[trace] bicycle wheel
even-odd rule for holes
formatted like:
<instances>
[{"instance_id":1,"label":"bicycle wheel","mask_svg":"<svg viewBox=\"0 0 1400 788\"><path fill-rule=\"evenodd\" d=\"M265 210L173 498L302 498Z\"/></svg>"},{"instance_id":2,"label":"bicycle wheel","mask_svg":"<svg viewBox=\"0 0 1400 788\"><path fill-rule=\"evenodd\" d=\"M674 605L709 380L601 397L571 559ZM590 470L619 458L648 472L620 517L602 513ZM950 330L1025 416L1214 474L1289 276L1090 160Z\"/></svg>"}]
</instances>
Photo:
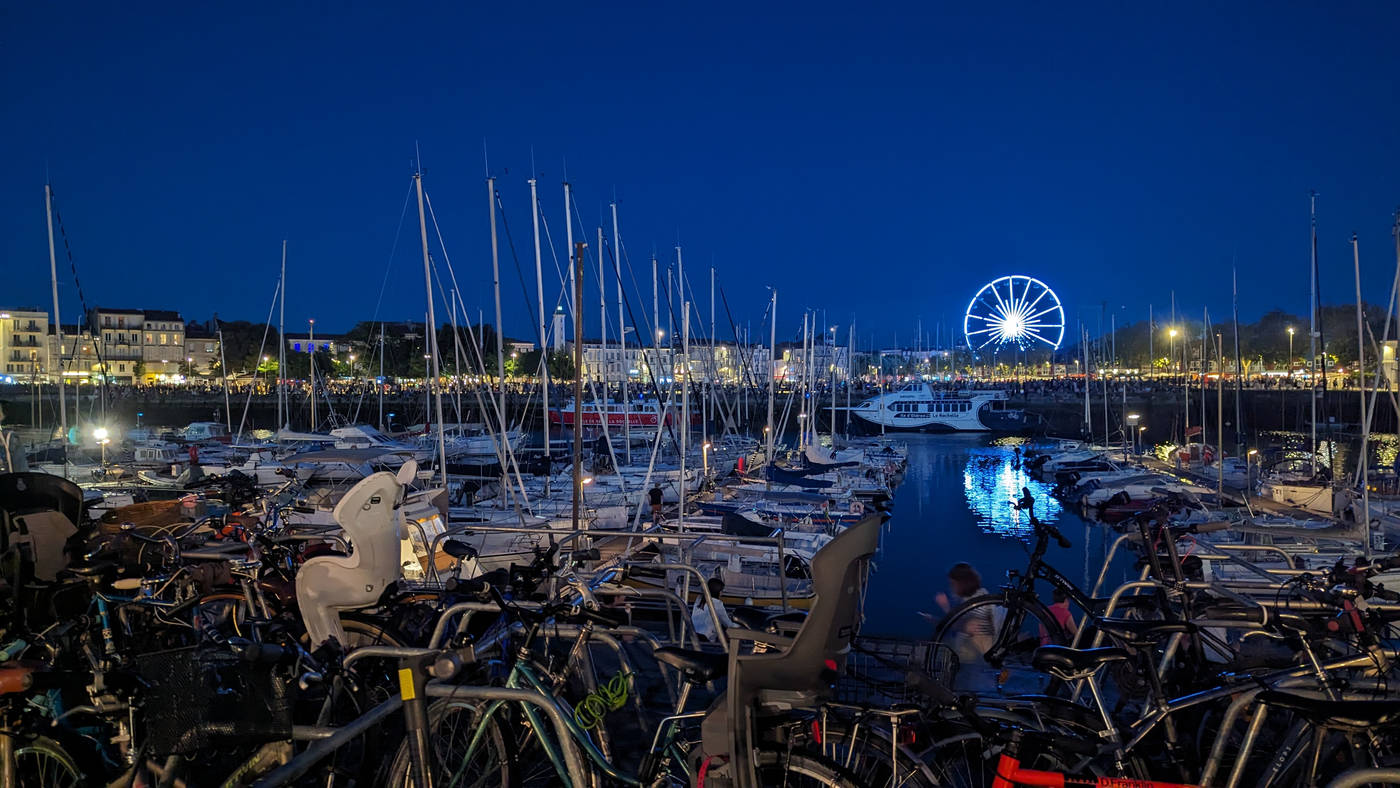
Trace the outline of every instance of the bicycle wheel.
<instances>
[{"instance_id":1,"label":"bicycle wheel","mask_svg":"<svg viewBox=\"0 0 1400 788\"><path fill-rule=\"evenodd\" d=\"M848 720L829 720L821 727L819 743L813 736L811 728L804 726L797 735L795 747L820 756L842 767L870 788L919 788L940 784L935 774L919 756L905 745L892 743L885 719L877 717L856 722Z\"/></svg>"},{"instance_id":2,"label":"bicycle wheel","mask_svg":"<svg viewBox=\"0 0 1400 788\"><path fill-rule=\"evenodd\" d=\"M1031 657L1040 645L1065 645L1067 641L1064 631L1046 607L1037 600L1010 603L1000 594L971 598L956 607L936 626L932 639L933 645L949 648L958 657L958 669L947 678L948 688L956 693L984 693L1000 691L1010 694L1042 692L1049 679L1031 667ZM1006 633L1006 652L998 665L989 664L984 653L994 644L997 630L1010 627L1012 631ZM992 633L988 635L989 623L994 621Z\"/></svg>"},{"instance_id":3,"label":"bicycle wheel","mask_svg":"<svg viewBox=\"0 0 1400 788\"><path fill-rule=\"evenodd\" d=\"M802 788L806 786L834 786L838 788L857 788L864 785L849 772L821 757L799 751L784 751L763 749L757 753L757 773L760 785L789 788Z\"/></svg>"},{"instance_id":4,"label":"bicycle wheel","mask_svg":"<svg viewBox=\"0 0 1400 788\"><path fill-rule=\"evenodd\" d=\"M511 784L510 755L497 716L483 719L484 704L467 700L445 699L433 702L428 708L429 739L432 750L435 786L451 788L508 788ZM385 784L394 788L410 788L414 785L410 767L411 760L406 741L398 750L390 766Z\"/></svg>"},{"instance_id":5,"label":"bicycle wheel","mask_svg":"<svg viewBox=\"0 0 1400 788\"><path fill-rule=\"evenodd\" d=\"M54 740L44 737L38 737L21 744L17 743L13 753L18 788L76 788L90 784L89 778L79 766L75 758Z\"/></svg>"}]
</instances>

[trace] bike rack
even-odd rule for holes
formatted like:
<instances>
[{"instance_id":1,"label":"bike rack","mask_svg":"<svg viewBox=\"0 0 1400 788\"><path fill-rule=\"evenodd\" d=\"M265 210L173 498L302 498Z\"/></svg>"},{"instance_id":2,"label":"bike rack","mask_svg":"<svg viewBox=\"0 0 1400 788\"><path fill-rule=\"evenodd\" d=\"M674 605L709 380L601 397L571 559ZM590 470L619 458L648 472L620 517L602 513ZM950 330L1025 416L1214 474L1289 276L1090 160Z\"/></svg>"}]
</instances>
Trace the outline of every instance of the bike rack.
<instances>
[{"instance_id":1,"label":"bike rack","mask_svg":"<svg viewBox=\"0 0 1400 788\"><path fill-rule=\"evenodd\" d=\"M588 785L588 773L565 720L558 707L533 691L502 687L455 685L430 680L423 691L426 697L441 699L469 699L515 703L528 703L542 710L548 715L558 734L556 740L561 745L570 780L576 788L582 788Z\"/></svg>"},{"instance_id":2,"label":"bike rack","mask_svg":"<svg viewBox=\"0 0 1400 788\"><path fill-rule=\"evenodd\" d=\"M402 697L395 695L349 723L314 742L304 751L254 784L254 788L273 788L284 785L305 775L310 768L353 739L377 726L380 722L402 707Z\"/></svg>"}]
</instances>

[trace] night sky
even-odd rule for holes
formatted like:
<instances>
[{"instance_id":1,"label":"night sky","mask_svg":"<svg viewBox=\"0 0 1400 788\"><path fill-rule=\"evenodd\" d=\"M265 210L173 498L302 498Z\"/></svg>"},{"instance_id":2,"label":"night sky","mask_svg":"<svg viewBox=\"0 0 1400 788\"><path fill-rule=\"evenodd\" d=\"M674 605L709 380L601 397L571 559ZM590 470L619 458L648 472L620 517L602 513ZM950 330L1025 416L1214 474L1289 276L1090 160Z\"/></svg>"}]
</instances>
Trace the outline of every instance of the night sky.
<instances>
[{"instance_id":1,"label":"night sky","mask_svg":"<svg viewBox=\"0 0 1400 788\"><path fill-rule=\"evenodd\" d=\"M672 261L678 239L705 317L712 264L738 318L759 333L768 284L780 287L781 333L797 332L800 306L828 310L828 325L856 320L861 343L911 343L916 321L956 323L975 289L997 274L1028 273L1058 290L1070 316L1097 322L1102 302L1126 321L1166 308L1173 288L1184 311L1228 311L1231 260L1238 257L1242 319L1276 308L1305 312L1308 292L1308 189L1318 190L1324 301L1354 299L1349 234L1359 233L1366 299L1385 304L1395 264L1391 227L1400 192L1400 3L1158 3L800 4L457 4L409 9L386 3L117 4L9 2L0 13L4 122L0 127L0 306L50 305L42 184L51 178L88 304L180 309L187 318L266 319L283 239L289 240L288 328L346 329L360 319L421 319L425 299L415 209L400 222L419 144L426 182L469 308L492 311L484 146L534 303L528 185L533 160L558 256L564 257L561 185L566 163L589 239L616 194L624 244L650 309L650 253ZM507 334L534 334L505 234L500 248ZM79 295L61 258L61 296L65 317L79 312ZM544 254L552 307L559 281L549 251ZM596 294L585 322L596 335Z\"/></svg>"}]
</instances>

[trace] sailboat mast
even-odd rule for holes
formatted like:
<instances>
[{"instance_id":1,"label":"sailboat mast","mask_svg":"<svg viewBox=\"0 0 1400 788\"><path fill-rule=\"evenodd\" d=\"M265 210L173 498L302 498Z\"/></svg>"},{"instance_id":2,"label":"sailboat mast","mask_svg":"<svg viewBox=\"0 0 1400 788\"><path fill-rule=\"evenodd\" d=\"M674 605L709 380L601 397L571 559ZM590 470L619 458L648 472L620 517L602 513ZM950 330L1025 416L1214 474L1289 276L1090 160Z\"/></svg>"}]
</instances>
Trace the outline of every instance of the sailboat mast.
<instances>
[{"instance_id":1,"label":"sailboat mast","mask_svg":"<svg viewBox=\"0 0 1400 788\"><path fill-rule=\"evenodd\" d=\"M1309 340L1309 380L1311 407L1311 444L1310 467L1316 474L1317 450L1317 394L1316 390L1317 332L1316 320L1317 316L1317 232L1315 202L1317 196L1316 192L1310 192L1310 218L1311 252L1310 272L1311 284L1309 304L1310 321Z\"/></svg>"},{"instance_id":2,"label":"sailboat mast","mask_svg":"<svg viewBox=\"0 0 1400 788\"><path fill-rule=\"evenodd\" d=\"M853 383L854 347L855 343L854 336L855 321L853 316L852 324L850 325L848 339L848 361L846 371L846 427L845 434L848 440L850 436L849 429L850 421L851 391Z\"/></svg>"},{"instance_id":3,"label":"sailboat mast","mask_svg":"<svg viewBox=\"0 0 1400 788\"><path fill-rule=\"evenodd\" d=\"M63 373L63 327L61 321L56 269L56 257L53 227L52 189L50 184L45 184L46 215L51 272L51 283L54 312L55 332L58 340L59 356L56 366L58 374L58 392L60 423L60 433L66 445L68 430ZM68 477L68 463L64 461L64 478ZM104 368L103 373L105 380L106 372ZM75 412L75 418L79 415ZM79 341L77 336L75 342Z\"/></svg>"},{"instance_id":4,"label":"sailboat mast","mask_svg":"<svg viewBox=\"0 0 1400 788\"><path fill-rule=\"evenodd\" d=\"M227 375L227 369L223 335L221 326L215 313L214 318L219 345L222 385L224 393L227 428L230 434L232 433L230 398Z\"/></svg>"},{"instance_id":5,"label":"sailboat mast","mask_svg":"<svg viewBox=\"0 0 1400 788\"><path fill-rule=\"evenodd\" d=\"M1243 369L1239 333L1238 292L1237 272L1236 267L1232 265L1232 293L1233 297L1232 308L1233 332L1235 363L1235 413L1236 457L1246 458L1244 448L1242 410L1241 406Z\"/></svg>"},{"instance_id":6,"label":"sailboat mast","mask_svg":"<svg viewBox=\"0 0 1400 788\"><path fill-rule=\"evenodd\" d=\"M506 461L503 443L509 423L506 414L506 403L504 373L503 328L500 283L497 226L495 209L496 205L494 182L494 177L487 177L488 191L489 213L491 225L490 237L491 241L495 319L495 325L499 394L499 413L501 437L497 442L501 458L501 466L503 477L506 473ZM436 355L436 339L434 339L434 346ZM436 338L436 329L434 325L433 330ZM505 489L508 485L503 484L501 488Z\"/></svg>"},{"instance_id":7,"label":"sailboat mast","mask_svg":"<svg viewBox=\"0 0 1400 788\"><path fill-rule=\"evenodd\" d=\"M598 247L596 255L598 266L600 315L600 345L598 378L602 385L603 396L600 405L600 418L605 434L608 430L608 418L605 405L608 398L608 366L606 360L607 343L606 338L608 322L606 313L607 273L604 261L606 249L604 245L604 235L603 228L600 224L597 228Z\"/></svg>"},{"instance_id":8,"label":"sailboat mast","mask_svg":"<svg viewBox=\"0 0 1400 788\"><path fill-rule=\"evenodd\" d=\"M427 336L433 382L440 381L439 356L435 325L435 311L432 287L432 278L421 177L421 173L415 173L414 177L420 223L420 236L423 255L427 308L425 332ZM448 487L448 472L446 459L445 439L443 431L443 414L441 388L437 387L435 402L435 412L437 424L437 442L443 487ZM493 220L493 248L495 233Z\"/></svg>"},{"instance_id":9,"label":"sailboat mast","mask_svg":"<svg viewBox=\"0 0 1400 788\"><path fill-rule=\"evenodd\" d=\"M1092 429L1090 395L1090 374L1087 330L1080 320L1081 348L1083 358L1084 380L1084 432L1088 437L1089 441L1092 442Z\"/></svg>"},{"instance_id":10,"label":"sailboat mast","mask_svg":"<svg viewBox=\"0 0 1400 788\"><path fill-rule=\"evenodd\" d=\"M621 272L621 245L618 220L617 204L614 200L610 205L613 230L613 260L616 267L615 274L616 280L619 358L621 362L619 366L620 402L622 406L622 414L624 429L624 445L625 463L630 466L631 458L630 423L631 418L628 379L628 369L623 280Z\"/></svg>"},{"instance_id":11,"label":"sailboat mast","mask_svg":"<svg viewBox=\"0 0 1400 788\"><path fill-rule=\"evenodd\" d=\"M538 199L536 179L532 177L529 181L532 210L533 240L537 289L538 333L540 344L540 365L543 423L543 443L547 469L550 446L549 382L548 358L549 354L545 324L544 298L541 247L539 225L540 207ZM550 473L546 472L545 479L546 494L548 494Z\"/></svg>"},{"instance_id":12,"label":"sailboat mast","mask_svg":"<svg viewBox=\"0 0 1400 788\"><path fill-rule=\"evenodd\" d=\"M385 325L381 321L381 335L379 339L379 379L376 383L378 406L378 426L381 431L385 429L383 402L384 388L383 380L384 378L384 339Z\"/></svg>"},{"instance_id":13,"label":"sailboat mast","mask_svg":"<svg viewBox=\"0 0 1400 788\"><path fill-rule=\"evenodd\" d=\"M1358 473L1362 494L1364 533L1366 542L1364 548L1365 557L1369 560L1371 556L1368 475L1368 449L1369 427L1366 415L1367 411L1364 364L1365 357L1364 346L1365 342L1359 259L1359 250L1357 236L1353 233L1351 243L1353 254L1356 289L1356 313L1358 344L1357 372L1360 413L1359 422L1363 427L1360 451L1358 457Z\"/></svg>"},{"instance_id":14,"label":"sailboat mast","mask_svg":"<svg viewBox=\"0 0 1400 788\"><path fill-rule=\"evenodd\" d=\"M830 371L830 388L828 393L830 398L830 423L831 445L834 454L836 448L836 382L837 378L835 361L836 355L836 327L833 326L830 331L830 338L828 359Z\"/></svg>"},{"instance_id":15,"label":"sailboat mast","mask_svg":"<svg viewBox=\"0 0 1400 788\"><path fill-rule=\"evenodd\" d=\"M317 412L317 398L316 375L314 352L315 348L314 337L314 319L309 319L308 353L310 392L310 430L314 432L318 427Z\"/></svg>"},{"instance_id":16,"label":"sailboat mast","mask_svg":"<svg viewBox=\"0 0 1400 788\"><path fill-rule=\"evenodd\" d=\"M799 424L800 432L798 449L805 450L807 443L807 430L806 423L808 415L808 399L810 392L807 384L808 378L807 350L809 333L808 325L809 317L807 310L803 311L803 339L800 359L802 364L801 387L801 406L799 412Z\"/></svg>"},{"instance_id":17,"label":"sailboat mast","mask_svg":"<svg viewBox=\"0 0 1400 788\"><path fill-rule=\"evenodd\" d=\"M714 376L717 371L716 356L715 315L715 269L712 265L710 269L710 315L708 341L709 349L706 363L703 367L705 376L704 381L704 407L705 413L702 423L702 440L704 444L709 444L708 432L710 420L714 415L715 406L714 397Z\"/></svg>"},{"instance_id":18,"label":"sailboat mast","mask_svg":"<svg viewBox=\"0 0 1400 788\"><path fill-rule=\"evenodd\" d=\"M690 312L690 303L682 297L682 360L681 367L684 377L682 392L681 424L680 433L682 446L679 455L679 505L677 527L684 532L686 506L687 478L687 457L688 453L690 420L689 409L689 394L691 386L689 356ZM683 278L680 286L685 287Z\"/></svg>"},{"instance_id":19,"label":"sailboat mast","mask_svg":"<svg viewBox=\"0 0 1400 788\"><path fill-rule=\"evenodd\" d=\"M279 329L278 336L279 342L277 380L277 399L278 419L277 430L280 431L288 426L289 417L286 411L285 393L283 382L286 373L285 308L287 242L285 238L282 244L281 283L279 291ZM381 423L382 421L382 405L381 407Z\"/></svg>"},{"instance_id":20,"label":"sailboat mast","mask_svg":"<svg viewBox=\"0 0 1400 788\"><path fill-rule=\"evenodd\" d=\"M766 463L771 465L774 458L774 412L776 381L776 312L778 301L778 290L774 287L770 310L770 340L768 366L769 370L766 437Z\"/></svg>"},{"instance_id":21,"label":"sailboat mast","mask_svg":"<svg viewBox=\"0 0 1400 788\"><path fill-rule=\"evenodd\" d=\"M573 350L574 366L573 441L571 469L572 473L572 527L576 532L581 526L581 510L583 489L582 456L583 342L583 317L581 309L583 294L583 255L586 244L578 241L572 247L574 251L574 262L571 268L571 282L573 289L574 317L574 343ZM569 195L567 182L565 188L567 212Z\"/></svg>"}]
</instances>

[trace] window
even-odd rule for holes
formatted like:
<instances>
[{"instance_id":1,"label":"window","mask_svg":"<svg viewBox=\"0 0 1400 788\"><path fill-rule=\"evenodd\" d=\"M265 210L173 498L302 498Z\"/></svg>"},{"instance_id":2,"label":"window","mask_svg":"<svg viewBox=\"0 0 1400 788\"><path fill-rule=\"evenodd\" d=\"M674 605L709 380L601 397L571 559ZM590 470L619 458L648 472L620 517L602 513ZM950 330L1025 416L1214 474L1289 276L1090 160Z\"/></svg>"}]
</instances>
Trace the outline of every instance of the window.
<instances>
[{"instance_id":1,"label":"window","mask_svg":"<svg viewBox=\"0 0 1400 788\"><path fill-rule=\"evenodd\" d=\"M123 372L123 374L126 370L126 366L125 363L119 363L119 372Z\"/></svg>"},{"instance_id":2,"label":"window","mask_svg":"<svg viewBox=\"0 0 1400 788\"><path fill-rule=\"evenodd\" d=\"M210 353L214 352L214 347L213 343L205 343L205 352Z\"/></svg>"},{"instance_id":3,"label":"window","mask_svg":"<svg viewBox=\"0 0 1400 788\"><path fill-rule=\"evenodd\" d=\"M159 336L159 341L160 345L164 345L168 344L168 335L162 332Z\"/></svg>"},{"instance_id":4,"label":"window","mask_svg":"<svg viewBox=\"0 0 1400 788\"><path fill-rule=\"evenodd\" d=\"M104 342L111 344L112 340L112 336L111 332L104 332Z\"/></svg>"}]
</instances>

